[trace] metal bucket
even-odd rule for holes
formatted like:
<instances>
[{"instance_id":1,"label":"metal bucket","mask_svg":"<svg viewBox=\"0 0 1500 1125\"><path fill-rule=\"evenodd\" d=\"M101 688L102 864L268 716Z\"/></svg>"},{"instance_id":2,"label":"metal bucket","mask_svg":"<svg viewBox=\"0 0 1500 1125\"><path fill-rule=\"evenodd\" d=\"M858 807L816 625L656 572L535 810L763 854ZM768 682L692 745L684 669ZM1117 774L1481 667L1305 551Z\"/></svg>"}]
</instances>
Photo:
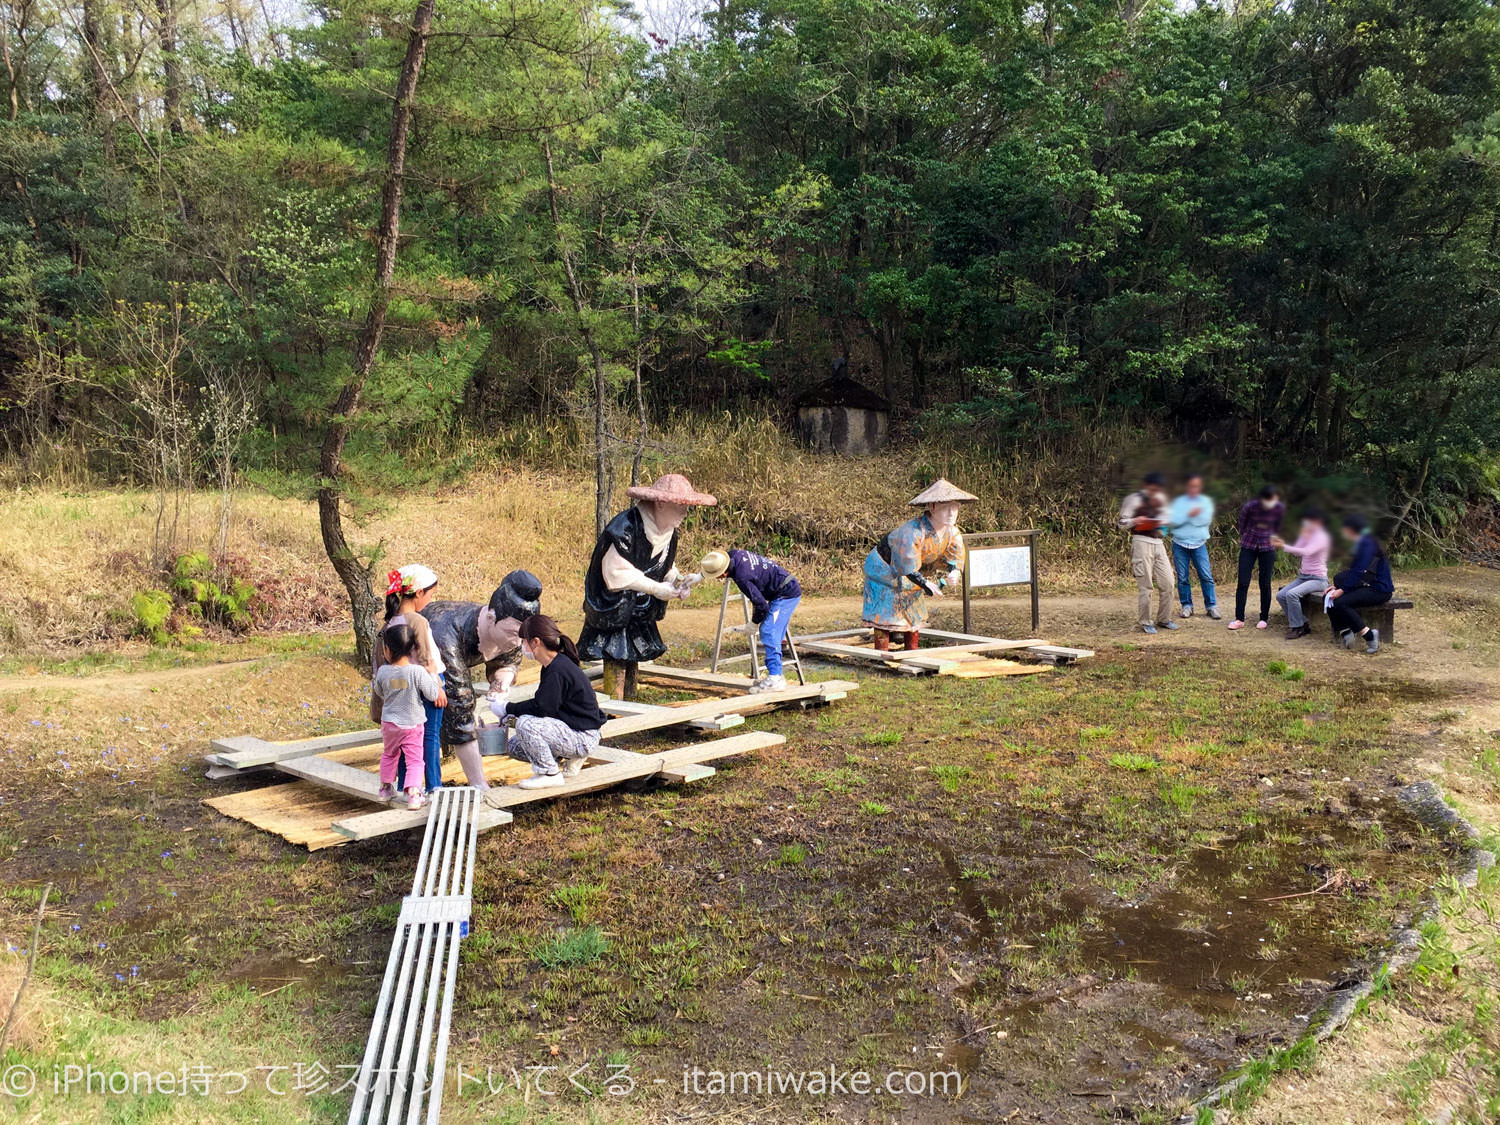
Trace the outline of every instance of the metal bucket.
<instances>
[{"instance_id":1,"label":"metal bucket","mask_svg":"<svg viewBox=\"0 0 1500 1125\"><path fill-rule=\"evenodd\" d=\"M479 726L477 731L479 750L482 756L507 756L507 752L509 729L508 724L486 724Z\"/></svg>"}]
</instances>

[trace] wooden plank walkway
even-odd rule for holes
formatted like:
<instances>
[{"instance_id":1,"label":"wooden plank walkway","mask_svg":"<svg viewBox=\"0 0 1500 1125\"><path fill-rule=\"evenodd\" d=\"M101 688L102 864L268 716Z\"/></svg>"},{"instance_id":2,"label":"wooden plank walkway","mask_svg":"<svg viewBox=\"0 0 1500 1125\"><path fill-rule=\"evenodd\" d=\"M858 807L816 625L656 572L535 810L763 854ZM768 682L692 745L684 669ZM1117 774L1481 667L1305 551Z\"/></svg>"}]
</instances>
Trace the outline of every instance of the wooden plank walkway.
<instances>
[{"instance_id":1,"label":"wooden plank walkway","mask_svg":"<svg viewBox=\"0 0 1500 1125\"><path fill-rule=\"evenodd\" d=\"M893 649L886 651L873 649L873 631L865 627L799 636L798 643L803 652L856 662L911 675L938 674L974 678L996 675L1027 674L1027 670L1011 661L977 659L988 654L1016 652L1048 664L1065 664L1092 656L1093 651L1055 646L1036 638L1013 640L931 629L922 631L923 639L945 642L913 650Z\"/></svg>"},{"instance_id":2,"label":"wooden plank walkway","mask_svg":"<svg viewBox=\"0 0 1500 1125\"><path fill-rule=\"evenodd\" d=\"M749 732L742 734L691 744L656 754L642 755L607 747L608 755L599 758L600 765L588 765L564 786L549 789L531 790L510 786L491 788L485 807L499 812L525 804L558 799L608 788L633 779L681 774L681 780L693 780L706 775L685 769L705 762L783 744L786 737L770 732ZM333 829L351 840L362 840L419 827L427 814L421 810L388 809L345 818L333 823Z\"/></svg>"},{"instance_id":3,"label":"wooden plank walkway","mask_svg":"<svg viewBox=\"0 0 1500 1125\"><path fill-rule=\"evenodd\" d=\"M661 754L640 755L611 745L618 739L674 728L713 733L744 725L745 717L789 706L820 706L842 699L860 687L856 681L833 680L797 685L775 692L750 694L748 677L647 665L641 668L643 681L674 687L701 697L668 704L599 700L609 717L600 734L605 742L579 776L560 788L525 791L505 785L529 774L526 766L507 757L483 758L486 776L497 789L473 816L479 832L512 821L511 806L600 790L630 779L655 776L670 782L696 781L714 776L709 760L783 742L782 736L753 732L680 747ZM211 807L313 849L420 827L427 822L428 810L409 810L380 799L377 765L381 733L374 728L277 743L245 735L213 740L207 759L209 778L230 778L272 770L298 780L288 785L242 791L207 800ZM444 760L445 789L467 782L455 760ZM530 681L513 689L512 698L527 698L536 688ZM592 665L585 671L598 676L601 665Z\"/></svg>"},{"instance_id":4,"label":"wooden plank walkway","mask_svg":"<svg viewBox=\"0 0 1500 1125\"><path fill-rule=\"evenodd\" d=\"M823 704L841 700L860 686L854 681L834 680L789 687L781 691L701 700L678 706L608 703L617 713L601 730L601 737L606 740L703 721L703 728L719 730L742 723L745 715L756 714L794 703ZM289 742L272 742L245 735L211 741L211 752L205 758L215 779L232 776L240 772L269 766L296 776L307 776L291 766L294 761L341 749L379 744L380 730L375 728ZM738 686L749 686L747 678L724 676ZM657 675L662 671L651 665L642 665L643 674ZM678 670L671 670L676 679L683 679ZM357 797L364 793L344 790ZM682 682L698 683L696 678Z\"/></svg>"}]
</instances>

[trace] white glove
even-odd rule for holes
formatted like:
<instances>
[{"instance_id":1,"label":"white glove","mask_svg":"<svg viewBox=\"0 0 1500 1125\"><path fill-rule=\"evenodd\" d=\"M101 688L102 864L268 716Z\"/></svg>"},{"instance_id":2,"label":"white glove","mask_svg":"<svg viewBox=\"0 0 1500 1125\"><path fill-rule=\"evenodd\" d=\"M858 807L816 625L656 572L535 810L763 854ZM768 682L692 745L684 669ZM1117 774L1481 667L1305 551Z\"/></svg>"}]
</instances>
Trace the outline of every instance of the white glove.
<instances>
[{"instance_id":1,"label":"white glove","mask_svg":"<svg viewBox=\"0 0 1500 1125\"><path fill-rule=\"evenodd\" d=\"M664 601L685 597L687 592L668 582L654 582L648 591L653 596Z\"/></svg>"},{"instance_id":2,"label":"white glove","mask_svg":"<svg viewBox=\"0 0 1500 1125\"><path fill-rule=\"evenodd\" d=\"M506 701L491 696L487 698L490 711L495 717L495 718L503 723L506 717Z\"/></svg>"}]
</instances>

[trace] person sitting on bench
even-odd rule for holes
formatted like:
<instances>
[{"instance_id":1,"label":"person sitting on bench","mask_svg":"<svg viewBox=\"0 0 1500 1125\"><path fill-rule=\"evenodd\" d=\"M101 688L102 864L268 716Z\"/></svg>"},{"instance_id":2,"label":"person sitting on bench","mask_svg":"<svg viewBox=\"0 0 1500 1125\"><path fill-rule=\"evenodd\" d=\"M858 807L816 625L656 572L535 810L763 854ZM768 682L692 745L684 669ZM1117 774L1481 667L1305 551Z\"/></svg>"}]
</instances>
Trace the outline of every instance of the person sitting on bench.
<instances>
[{"instance_id":1,"label":"person sitting on bench","mask_svg":"<svg viewBox=\"0 0 1500 1125\"><path fill-rule=\"evenodd\" d=\"M1328 614L1333 629L1347 649L1352 648L1357 638L1365 638L1367 654L1374 654L1380 650L1379 630L1366 625L1357 610L1382 605L1389 601L1395 591L1388 557L1384 548L1370 531L1366 520L1361 515L1351 514L1344 517L1341 528L1344 537L1354 543L1354 553L1350 568L1339 573L1325 596Z\"/></svg>"},{"instance_id":2,"label":"person sitting on bench","mask_svg":"<svg viewBox=\"0 0 1500 1125\"><path fill-rule=\"evenodd\" d=\"M1323 515L1320 509L1309 505L1304 511L1299 535L1295 543L1288 544L1278 536L1272 536L1272 546L1299 559L1298 575L1293 581L1283 586L1275 595L1286 616L1288 627L1285 637L1290 641L1306 636L1312 631L1302 611L1302 596L1324 593L1328 586L1327 562L1331 549L1331 539L1326 529Z\"/></svg>"},{"instance_id":3,"label":"person sitting on bench","mask_svg":"<svg viewBox=\"0 0 1500 1125\"><path fill-rule=\"evenodd\" d=\"M728 552L710 551L700 562L700 571L707 580L726 576L732 580L752 606L751 620L759 629L759 640L763 651L766 675L750 684L750 693L761 693L786 689L786 681L783 672L782 649L792 615L801 600L802 590L796 578L775 561L742 549L733 549Z\"/></svg>"}]
</instances>

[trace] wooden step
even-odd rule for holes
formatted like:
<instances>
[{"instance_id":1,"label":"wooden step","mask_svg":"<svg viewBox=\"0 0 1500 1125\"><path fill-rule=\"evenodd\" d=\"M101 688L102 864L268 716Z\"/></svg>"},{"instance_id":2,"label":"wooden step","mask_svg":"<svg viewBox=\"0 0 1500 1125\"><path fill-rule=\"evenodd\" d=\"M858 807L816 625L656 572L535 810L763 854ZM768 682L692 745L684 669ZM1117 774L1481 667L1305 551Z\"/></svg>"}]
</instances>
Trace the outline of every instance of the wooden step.
<instances>
[{"instance_id":1,"label":"wooden step","mask_svg":"<svg viewBox=\"0 0 1500 1125\"><path fill-rule=\"evenodd\" d=\"M749 732L676 748L657 755L636 755L633 759L585 768L564 786L538 790L521 789L517 786L494 787L485 800L486 807L498 810L607 789L625 781L678 771L683 767L783 744L784 736L767 732ZM425 812L393 809L346 818L333 823L333 828L354 841L422 826Z\"/></svg>"}]
</instances>

